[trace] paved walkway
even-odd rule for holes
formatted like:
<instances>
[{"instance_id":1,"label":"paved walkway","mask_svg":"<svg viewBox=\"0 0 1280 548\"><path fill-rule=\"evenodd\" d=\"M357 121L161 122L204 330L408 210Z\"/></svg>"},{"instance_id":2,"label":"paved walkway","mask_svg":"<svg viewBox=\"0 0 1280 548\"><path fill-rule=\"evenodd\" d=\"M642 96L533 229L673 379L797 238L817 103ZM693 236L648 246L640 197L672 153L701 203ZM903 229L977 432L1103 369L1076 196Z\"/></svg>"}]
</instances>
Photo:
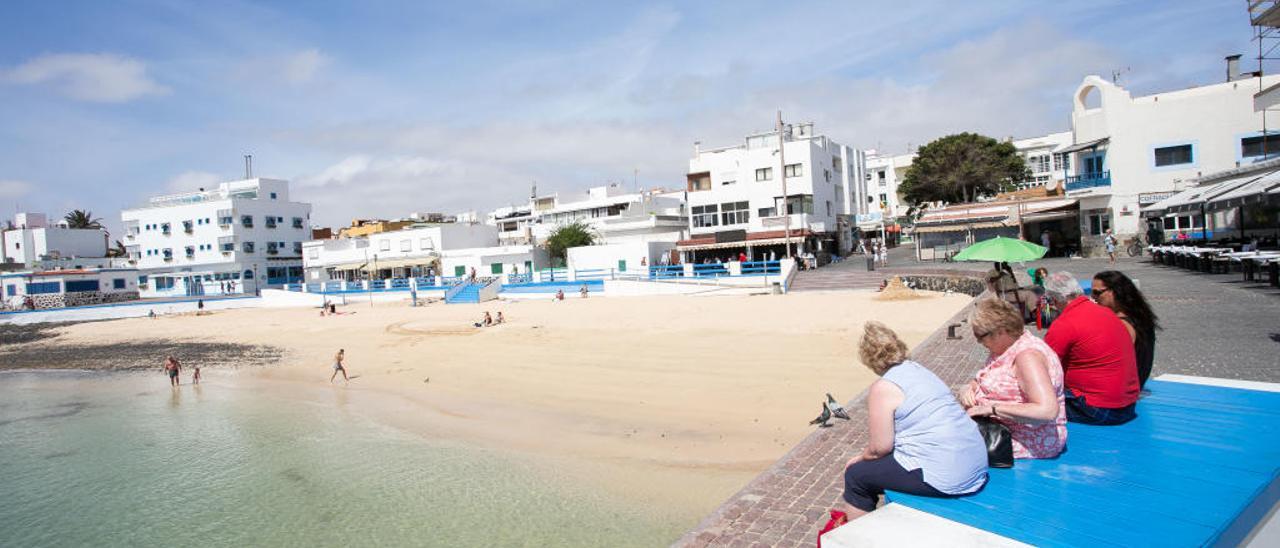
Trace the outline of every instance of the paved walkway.
<instances>
[{"instance_id":1,"label":"paved walkway","mask_svg":"<svg viewBox=\"0 0 1280 548\"><path fill-rule=\"evenodd\" d=\"M1113 267L1101 259L1051 259L1035 262L1053 271L1066 270L1085 280L1095 272L1115 268L1138 280L1164 328L1158 335L1154 376L1169 373L1275 382L1280 382L1280 290L1257 283L1244 283L1240 274L1202 274L1174 267L1154 265L1139 259L1123 258ZM863 393L847 404L852 420L816 430L678 541L676 546L758 546L813 547L818 530L841 496L843 466L866 442ZM967 307L912 351L913 357L930 367L946 382L956 388L966 383L985 361L986 352L972 340L967 324L956 330L963 338L947 340L946 325L963 322L969 312ZM803 290L863 287L868 276L864 266L851 261L800 274L815 282L805 287L798 276L795 287ZM988 263L914 263L891 254L892 266L875 274L880 280L887 274L945 270L986 271Z\"/></svg>"}]
</instances>

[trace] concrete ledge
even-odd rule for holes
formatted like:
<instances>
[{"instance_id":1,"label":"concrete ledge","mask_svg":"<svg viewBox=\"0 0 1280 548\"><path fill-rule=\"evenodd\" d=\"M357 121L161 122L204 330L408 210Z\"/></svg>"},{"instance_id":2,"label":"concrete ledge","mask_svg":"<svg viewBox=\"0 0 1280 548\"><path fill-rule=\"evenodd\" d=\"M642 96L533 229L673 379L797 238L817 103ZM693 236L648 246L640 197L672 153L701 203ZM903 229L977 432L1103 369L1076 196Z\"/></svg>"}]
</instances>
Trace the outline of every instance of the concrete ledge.
<instances>
[{"instance_id":1,"label":"concrete ledge","mask_svg":"<svg viewBox=\"0 0 1280 548\"><path fill-rule=\"evenodd\" d=\"M892 502L861 518L833 530L822 537L823 548L868 548L929 547L966 548L992 547L1023 548L1030 546L1008 538Z\"/></svg>"}]
</instances>

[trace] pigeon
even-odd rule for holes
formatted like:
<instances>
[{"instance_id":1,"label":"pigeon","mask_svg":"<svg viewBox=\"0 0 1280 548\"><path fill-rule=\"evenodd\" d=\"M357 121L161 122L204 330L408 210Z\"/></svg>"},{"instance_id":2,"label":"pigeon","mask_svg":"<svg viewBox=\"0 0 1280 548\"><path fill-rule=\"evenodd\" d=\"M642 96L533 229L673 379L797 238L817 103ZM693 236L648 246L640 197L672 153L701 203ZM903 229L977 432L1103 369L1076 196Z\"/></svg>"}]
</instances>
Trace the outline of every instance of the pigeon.
<instances>
[{"instance_id":1,"label":"pigeon","mask_svg":"<svg viewBox=\"0 0 1280 548\"><path fill-rule=\"evenodd\" d=\"M845 420L850 420L850 418L843 406L834 399L831 394L827 393L827 401L825 406L834 417Z\"/></svg>"},{"instance_id":2,"label":"pigeon","mask_svg":"<svg viewBox=\"0 0 1280 548\"><path fill-rule=\"evenodd\" d=\"M808 423L811 425L818 425L821 427L828 427L832 426L829 422L832 416L830 410L827 405L824 404L820 415Z\"/></svg>"}]
</instances>

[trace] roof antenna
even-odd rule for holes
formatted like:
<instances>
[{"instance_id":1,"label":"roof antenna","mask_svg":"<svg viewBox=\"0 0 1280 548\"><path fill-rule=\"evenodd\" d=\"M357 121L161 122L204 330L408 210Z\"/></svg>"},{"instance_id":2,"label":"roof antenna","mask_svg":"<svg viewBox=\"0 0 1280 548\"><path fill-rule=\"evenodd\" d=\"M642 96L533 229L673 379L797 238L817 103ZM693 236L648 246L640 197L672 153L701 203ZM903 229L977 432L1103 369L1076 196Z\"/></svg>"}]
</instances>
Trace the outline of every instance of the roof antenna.
<instances>
[{"instance_id":1,"label":"roof antenna","mask_svg":"<svg viewBox=\"0 0 1280 548\"><path fill-rule=\"evenodd\" d=\"M1120 77L1125 73L1131 71L1130 67L1125 67L1122 69L1117 69L1112 71L1112 80L1113 84L1118 85L1118 81Z\"/></svg>"},{"instance_id":2,"label":"roof antenna","mask_svg":"<svg viewBox=\"0 0 1280 548\"><path fill-rule=\"evenodd\" d=\"M244 155L245 163L245 179L252 179L252 155L247 154Z\"/></svg>"}]
</instances>

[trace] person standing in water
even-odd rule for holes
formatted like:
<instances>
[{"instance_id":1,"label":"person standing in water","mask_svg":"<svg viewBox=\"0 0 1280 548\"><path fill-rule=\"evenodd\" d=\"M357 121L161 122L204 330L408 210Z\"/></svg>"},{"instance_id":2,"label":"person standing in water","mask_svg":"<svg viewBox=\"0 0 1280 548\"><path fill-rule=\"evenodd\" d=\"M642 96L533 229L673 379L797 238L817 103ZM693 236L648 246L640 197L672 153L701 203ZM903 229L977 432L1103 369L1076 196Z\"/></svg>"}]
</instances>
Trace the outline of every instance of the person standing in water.
<instances>
[{"instance_id":1,"label":"person standing in water","mask_svg":"<svg viewBox=\"0 0 1280 548\"><path fill-rule=\"evenodd\" d=\"M171 381L171 386L179 386L180 382L179 374L180 372L180 363L172 356L168 356L165 361L164 365L164 369Z\"/></svg>"},{"instance_id":2,"label":"person standing in water","mask_svg":"<svg viewBox=\"0 0 1280 548\"><path fill-rule=\"evenodd\" d=\"M200 367L197 362L193 367L193 371L192 384L199 384L201 379Z\"/></svg>"},{"instance_id":3,"label":"person standing in water","mask_svg":"<svg viewBox=\"0 0 1280 548\"><path fill-rule=\"evenodd\" d=\"M335 357L335 361L333 365L333 373L331 376L331 383L334 381L338 373L341 372L344 378L344 382L349 382L349 379L343 363L345 355L345 350L341 348Z\"/></svg>"}]
</instances>

